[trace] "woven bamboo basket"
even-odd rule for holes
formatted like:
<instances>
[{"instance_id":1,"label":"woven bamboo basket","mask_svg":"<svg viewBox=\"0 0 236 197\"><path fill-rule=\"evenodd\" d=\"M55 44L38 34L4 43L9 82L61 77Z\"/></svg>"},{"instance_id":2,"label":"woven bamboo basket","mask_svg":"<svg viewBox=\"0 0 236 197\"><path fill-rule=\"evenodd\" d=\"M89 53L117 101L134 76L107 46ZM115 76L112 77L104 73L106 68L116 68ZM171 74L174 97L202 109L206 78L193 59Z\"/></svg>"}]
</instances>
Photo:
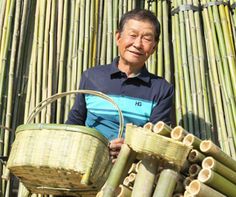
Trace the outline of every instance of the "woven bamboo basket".
<instances>
[{"instance_id":1,"label":"woven bamboo basket","mask_svg":"<svg viewBox=\"0 0 236 197\"><path fill-rule=\"evenodd\" d=\"M59 195L85 196L97 192L102 186L106 180L112 166L110 157L109 156L108 141L104 136L94 129L83 126L59 124L32 124L30 123L43 108L57 99L70 94L81 93L92 94L105 99L113 104L118 111L120 121L119 138L122 134L123 130L123 116L119 108L111 98L100 92L88 90L79 90L58 94L57 94L45 100L38 105L29 116L27 123L18 127L16 131L16 137L13 143L7 164L8 169L16 176L19 177L20 180L31 193Z\"/></svg>"}]
</instances>

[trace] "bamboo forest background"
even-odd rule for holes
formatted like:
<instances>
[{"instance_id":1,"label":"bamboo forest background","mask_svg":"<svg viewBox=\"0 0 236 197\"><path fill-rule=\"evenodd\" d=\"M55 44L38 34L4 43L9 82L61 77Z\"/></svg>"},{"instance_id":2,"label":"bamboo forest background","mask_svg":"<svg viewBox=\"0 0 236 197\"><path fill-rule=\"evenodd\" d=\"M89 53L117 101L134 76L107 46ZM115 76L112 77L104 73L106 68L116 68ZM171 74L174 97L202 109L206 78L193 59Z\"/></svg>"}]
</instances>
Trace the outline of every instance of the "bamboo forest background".
<instances>
[{"instance_id":1,"label":"bamboo forest background","mask_svg":"<svg viewBox=\"0 0 236 197\"><path fill-rule=\"evenodd\" d=\"M81 73L85 70L96 65L110 63L118 53L114 38L118 22L122 14L134 8L145 8L154 11L161 24L161 34L157 52L148 60L147 65L149 71L163 77L175 85L175 95L172 125L182 125L186 130L203 139L211 139L220 146L224 151L235 159L236 155L235 147L236 143L236 84L235 80L236 72L235 46L236 32L236 17L235 10L236 0L225 1L193 0L156 0L152 1L136 0L51 0L0 0L0 119L1 123L0 144L0 155L6 157L9 153L10 145L14 138L14 132L17 126L25 122L33 108L41 101L54 94L77 89L80 81ZM66 120L69 110L74 102L75 95L59 100L41 111L34 122L62 123Z\"/></svg>"}]
</instances>

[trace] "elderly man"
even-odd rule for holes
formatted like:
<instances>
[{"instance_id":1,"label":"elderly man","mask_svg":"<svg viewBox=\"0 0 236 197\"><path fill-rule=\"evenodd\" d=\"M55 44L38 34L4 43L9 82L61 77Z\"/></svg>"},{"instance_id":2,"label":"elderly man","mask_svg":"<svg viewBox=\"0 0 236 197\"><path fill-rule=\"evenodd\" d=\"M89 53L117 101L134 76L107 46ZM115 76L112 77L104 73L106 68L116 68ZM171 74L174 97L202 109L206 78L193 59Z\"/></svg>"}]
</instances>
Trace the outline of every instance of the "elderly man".
<instances>
[{"instance_id":1,"label":"elderly man","mask_svg":"<svg viewBox=\"0 0 236 197\"><path fill-rule=\"evenodd\" d=\"M86 89L100 91L108 95L117 103L123 114L125 123L132 123L141 126L148 122L155 123L159 121L163 121L168 124L170 123L170 115L172 103L172 98L174 93L173 86L162 78L149 73L145 65L145 61L153 54L157 47L160 33L160 25L156 17L151 11L145 10L132 10L123 15L120 21L116 35L116 42L119 52L119 57L115 58L111 64L96 66L84 72L80 82L80 89ZM105 101L95 96L78 94L74 105L69 114L66 124L72 124L85 125L94 128L106 137L110 142L110 151L111 157L115 160L124 141L123 138L117 138L119 126L119 121L116 110Z\"/></svg>"}]
</instances>

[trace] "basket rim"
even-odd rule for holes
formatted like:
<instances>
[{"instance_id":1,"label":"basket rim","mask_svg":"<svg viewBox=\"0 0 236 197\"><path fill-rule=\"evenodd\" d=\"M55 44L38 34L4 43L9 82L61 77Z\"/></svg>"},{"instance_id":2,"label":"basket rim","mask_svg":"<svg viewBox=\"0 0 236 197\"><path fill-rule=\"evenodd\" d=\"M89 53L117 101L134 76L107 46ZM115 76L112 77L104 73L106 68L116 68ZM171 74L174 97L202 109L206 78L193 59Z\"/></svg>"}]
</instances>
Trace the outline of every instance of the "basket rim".
<instances>
[{"instance_id":1,"label":"basket rim","mask_svg":"<svg viewBox=\"0 0 236 197\"><path fill-rule=\"evenodd\" d=\"M80 125L63 124L47 123L33 123L31 124L23 124L18 126L16 130L16 134L22 131L29 130L40 130L45 129L50 130L65 130L68 132L79 132L85 134L90 135L98 139L103 142L106 146L109 144L109 140L103 135L95 129Z\"/></svg>"}]
</instances>

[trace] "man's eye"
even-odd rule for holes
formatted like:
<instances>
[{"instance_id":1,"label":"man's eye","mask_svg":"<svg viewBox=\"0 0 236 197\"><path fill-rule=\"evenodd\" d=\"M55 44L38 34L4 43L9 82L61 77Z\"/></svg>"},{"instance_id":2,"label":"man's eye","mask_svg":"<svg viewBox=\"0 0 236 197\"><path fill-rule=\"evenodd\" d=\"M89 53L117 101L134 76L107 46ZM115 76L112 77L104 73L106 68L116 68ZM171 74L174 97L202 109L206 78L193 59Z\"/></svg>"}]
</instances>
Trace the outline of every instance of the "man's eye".
<instances>
[{"instance_id":1,"label":"man's eye","mask_svg":"<svg viewBox=\"0 0 236 197\"><path fill-rule=\"evenodd\" d=\"M144 40L147 41L151 42L152 40L152 38L150 37L144 37Z\"/></svg>"},{"instance_id":2,"label":"man's eye","mask_svg":"<svg viewBox=\"0 0 236 197\"><path fill-rule=\"evenodd\" d=\"M134 34L130 34L130 37L135 38L137 36Z\"/></svg>"}]
</instances>

